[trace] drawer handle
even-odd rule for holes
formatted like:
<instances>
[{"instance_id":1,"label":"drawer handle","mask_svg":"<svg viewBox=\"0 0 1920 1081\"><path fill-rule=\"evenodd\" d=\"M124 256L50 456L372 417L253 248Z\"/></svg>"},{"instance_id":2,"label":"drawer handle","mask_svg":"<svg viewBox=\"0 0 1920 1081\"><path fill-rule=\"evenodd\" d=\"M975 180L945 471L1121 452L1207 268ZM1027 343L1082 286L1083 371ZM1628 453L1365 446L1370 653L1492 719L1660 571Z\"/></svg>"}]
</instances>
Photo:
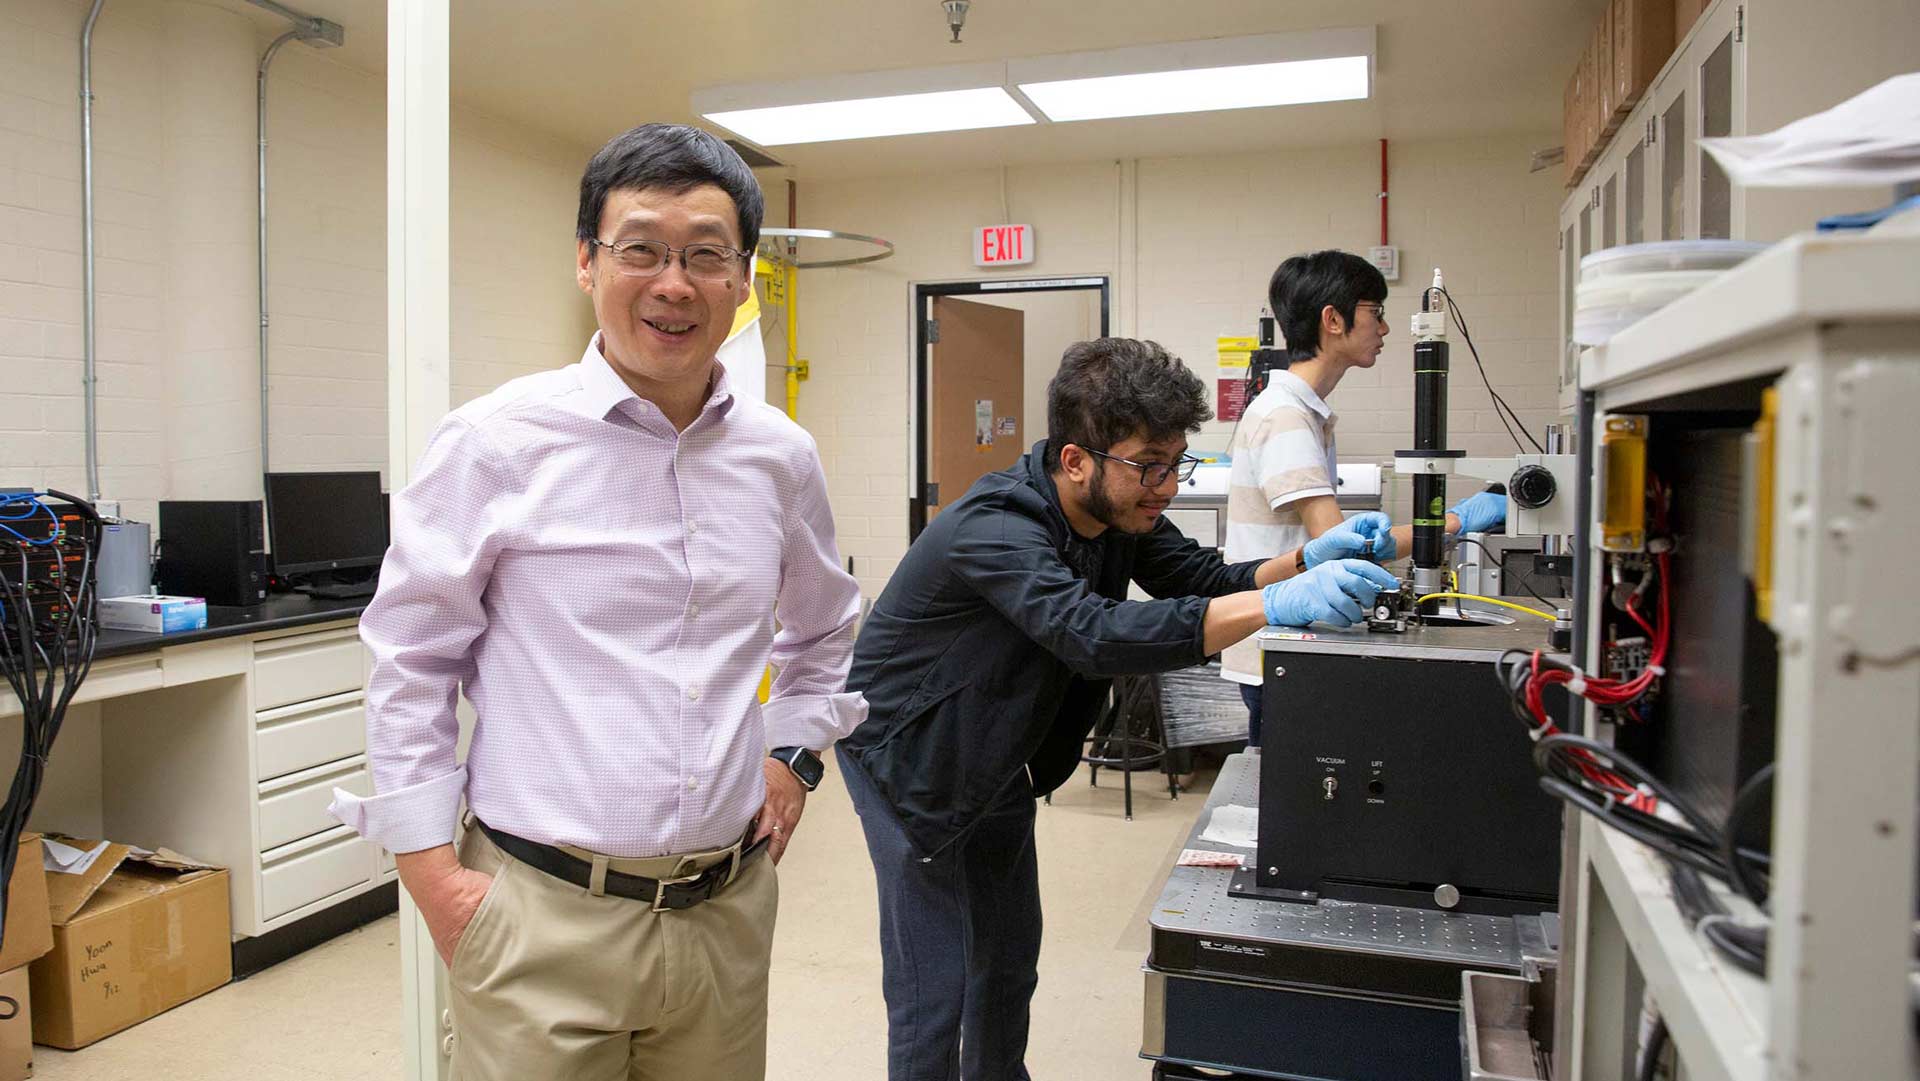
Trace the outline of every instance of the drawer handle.
<instances>
[{"instance_id":1,"label":"drawer handle","mask_svg":"<svg viewBox=\"0 0 1920 1081\"><path fill-rule=\"evenodd\" d=\"M276 656L334 648L344 643L358 641L358 631L352 627L316 635L269 640L255 643L255 657Z\"/></svg>"}]
</instances>

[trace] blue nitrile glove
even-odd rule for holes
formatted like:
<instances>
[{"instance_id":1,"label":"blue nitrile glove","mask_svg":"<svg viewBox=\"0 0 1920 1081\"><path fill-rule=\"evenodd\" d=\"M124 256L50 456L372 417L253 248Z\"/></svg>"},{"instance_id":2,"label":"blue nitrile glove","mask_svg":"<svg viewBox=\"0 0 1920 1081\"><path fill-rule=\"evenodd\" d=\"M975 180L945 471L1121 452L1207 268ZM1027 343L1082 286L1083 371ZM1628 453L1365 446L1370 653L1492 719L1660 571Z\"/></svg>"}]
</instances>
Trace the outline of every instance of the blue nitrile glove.
<instances>
[{"instance_id":1,"label":"blue nitrile glove","mask_svg":"<svg viewBox=\"0 0 1920 1081\"><path fill-rule=\"evenodd\" d=\"M1302 553L1306 566L1311 568L1334 559L1347 558L1370 558L1377 562L1384 562L1393 558L1395 545L1391 532L1391 519L1382 512L1366 512L1346 519L1320 536L1309 541L1304 545ZM1364 547L1368 539L1374 542L1370 551Z\"/></svg>"},{"instance_id":2,"label":"blue nitrile glove","mask_svg":"<svg viewBox=\"0 0 1920 1081\"><path fill-rule=\"evenodd\" d=\"M1481 532L1506 523L1507 495L1484 491L1467 498L1449 510L1460 519L1460 533Z\"/></svg>"},{"instance_id":3,"label":"blue nitrile glove","mask_svg":"<svg viewBox=\"0 0 1920 1081\"><path fill-rule=\"evenodd\" d=\"M1381 590L1398 590L1399 580L1372 563L1362 559L1339 559L1318 566L1284 581L1265 587L1263 594L1264 612L1270 625L1304 626L1317 621L1344 627L1360 621Z\"/></svg>"}]
</instances>

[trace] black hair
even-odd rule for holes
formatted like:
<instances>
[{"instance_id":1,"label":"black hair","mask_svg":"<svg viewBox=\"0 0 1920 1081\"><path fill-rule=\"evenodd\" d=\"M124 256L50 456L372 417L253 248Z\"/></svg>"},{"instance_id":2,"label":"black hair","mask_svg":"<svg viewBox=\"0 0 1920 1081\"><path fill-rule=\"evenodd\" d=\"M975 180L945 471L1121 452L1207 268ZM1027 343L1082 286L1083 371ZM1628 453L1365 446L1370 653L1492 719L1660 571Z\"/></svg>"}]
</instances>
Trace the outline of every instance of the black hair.
<instances>
[{"instance_id":1,"label":"black hair","mask_svg":"<svg viewBox=\"0 0 1920 1081\"><path fill-rule=\"evenodd\" d=\"M1331 304L1351 327L1360 301L1383 303L1388 297L1387 283L1380 270L1361 257L1345 251L1325 250L1286 258L1274 272L1268 290L1269 303L1280 328L1289 362L1311 359L1320 352L1320 322L1322 309Z\"/></svg>"},{"instance_id":2,"label":"black hair","mask_svg":"<svg viewBox=\"0 0 1920 1081\"><path fill-rule=\"evenodd\" d=\"M1196 430L1212 416L1204 384L1183 362L1155 341L1108 337L1073 343L1063 353L1061 366L1048 385L1048 436L1045 452L1048 472L1059 471L1061 450L1069 443L1101 452L1141 432L1153 441Z\"/></svg>"},{"instance_id":3,"label":"black hair","mask_svg":"<svg viewBox=\"0 0 1920 1081\"><path fill-rule=\"evenodd\" d=\"M581 179L576 235L580 241L596 241L606 198L614 190L662 190L677 194L705 185L715 185L730 197L737 211L742 248L749 252L757 248L764 211L764 197L758 182L739 155L716 136L694 127L672 124L645 124L632 129L610 140L590 160Z\"/></svg>"}]
</instances>

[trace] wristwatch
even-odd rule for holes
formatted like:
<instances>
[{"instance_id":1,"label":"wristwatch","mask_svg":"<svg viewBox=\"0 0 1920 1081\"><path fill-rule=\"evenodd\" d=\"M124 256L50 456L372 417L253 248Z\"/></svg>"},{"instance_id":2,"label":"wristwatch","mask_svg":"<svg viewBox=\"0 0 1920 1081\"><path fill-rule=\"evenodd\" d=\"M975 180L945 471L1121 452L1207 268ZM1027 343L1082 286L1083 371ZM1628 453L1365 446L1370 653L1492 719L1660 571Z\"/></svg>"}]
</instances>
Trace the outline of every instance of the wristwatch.
<instances>
[{"instance_id":1,"label":"wristwatch","mask_svg":"<svg viewBox=\"0 0 1920 1081\"><path fill-rule=\"evenodd\" d=\"M819 756L805 747L781 747L769 750L769 756L786 765L809 792L816 790L824 778L824 764Z\"/></svg>"}]
</instances>

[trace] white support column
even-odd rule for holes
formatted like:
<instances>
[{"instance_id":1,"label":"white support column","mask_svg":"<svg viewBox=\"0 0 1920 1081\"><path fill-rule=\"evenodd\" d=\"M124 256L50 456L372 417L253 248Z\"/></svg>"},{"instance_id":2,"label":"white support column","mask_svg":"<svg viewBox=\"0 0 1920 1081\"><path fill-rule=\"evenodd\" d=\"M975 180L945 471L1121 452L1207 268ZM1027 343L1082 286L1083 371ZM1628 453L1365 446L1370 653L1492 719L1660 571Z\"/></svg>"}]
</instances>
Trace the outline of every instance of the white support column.
<instances>
[{"instance_id":1,"label":"white support column","mask_svg":"<svg viewBox=\"0 0 1920 1081\"><path fill-rule=\"evenodd\" d=\"M450 405L449 77L450 73L450 0L389 0L388 110L387 115L389 342L389 485L396 490L405 485L433 429ZM400 899L400 940L403 994L405 1071L409 1081L440 1081L447 1076L447 1059L441 1051L447 1034L440 1021L445 1005L444 973L427 930L404 889Z\"/></svg>"},{"instance_id":2,"label":"white support column","mask_svg":"<svg viewBox=\"0 0 1920 1081\"><path fill-rule=\"evenodd\" d=\"M1915 862L1916 761L1920 759L1920 614L1897 587L1890 589L1882 543L1920 534L1920 512L1913 501L1914 417L1920 413L1920 355L1907 327L1853 327L1808 331L1810 359L1797 364L1780 385L1779 468L1775 545L1778 580L1773 621L1781 636L1779 726L1774 802L1773 924L1768 966L1773 1021L1770 1077L1782 1081L1912 1077L1909 967Z\"/></svg>"}]
</instances>

